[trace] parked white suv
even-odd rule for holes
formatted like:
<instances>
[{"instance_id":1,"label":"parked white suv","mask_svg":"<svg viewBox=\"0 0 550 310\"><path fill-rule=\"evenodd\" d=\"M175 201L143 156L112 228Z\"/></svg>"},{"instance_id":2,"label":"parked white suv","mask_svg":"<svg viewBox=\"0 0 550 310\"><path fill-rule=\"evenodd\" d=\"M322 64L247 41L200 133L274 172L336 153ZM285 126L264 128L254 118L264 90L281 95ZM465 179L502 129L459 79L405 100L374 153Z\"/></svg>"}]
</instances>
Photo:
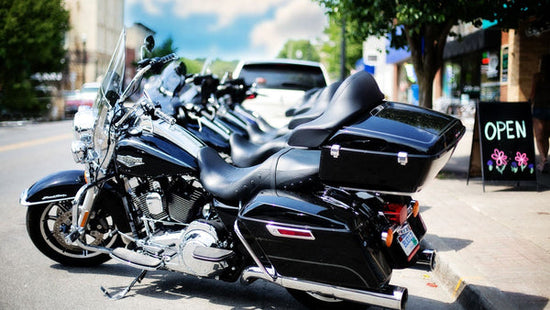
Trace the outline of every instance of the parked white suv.
<instances>
[{"instance_id":1,"label":"parked white suv","mask_svg":"<svg viewBox=\"0 0 550 310\"><path fill-rule=\"evenodd\" d=\"M256 98L245 100L242 105L248 109L257 112L263 117L272 125L276 127L282 126L288 121L284 114L287 109L301 100L305 91L315 88L320 88L328 85L328 77L323 65L317 62L285 59L272 59L274 60L256 61L241 61L237 66L233 74L233 78L243 78L247 84L255 84L258 95Z\"/></svg>"}]
</instances>

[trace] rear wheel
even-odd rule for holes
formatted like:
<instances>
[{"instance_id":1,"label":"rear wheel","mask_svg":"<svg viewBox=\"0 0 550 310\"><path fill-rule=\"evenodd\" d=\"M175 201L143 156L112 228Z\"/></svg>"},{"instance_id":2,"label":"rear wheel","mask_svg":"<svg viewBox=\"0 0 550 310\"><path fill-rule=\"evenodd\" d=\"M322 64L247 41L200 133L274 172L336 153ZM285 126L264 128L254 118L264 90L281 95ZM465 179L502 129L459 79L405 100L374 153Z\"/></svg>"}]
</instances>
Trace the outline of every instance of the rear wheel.
<instances>
[{"instance_id":1,"label":"rear wheel","mask_svg":"<svg viewBox=\"0 0 550 310\"><path fill-rule=\"evenodd\" d=\"M65 265L83 267L88 267L101 264L110 259L109 255L102 253L85 250L74 244L70 244L65 241L65 236L69 233L72 219L72 201L66 200L47 204L32 206L28 207L26 222L27 227L27 231L34 245L44 254L51 259ZM115 233L111 237L109 233L114 231L115 227L112 216L105 210L99 209L92 214L89 219L89 228L81 238L86 244L112 248L121 241Z\"/></svg>"},{"instance_id":2,"label":"rear wheel","mask_svg":"<svg viewBox=\"0 0 550 310\"><path fill-rule=\"evenodd\" d=\"M292 289L287 288L287 291L297 300L302 304L307 307L311 309L347 309L351 310L366 309L369 307L368 305L355 303L320 294L308 292Z\"/></svg>"}]
</instances>

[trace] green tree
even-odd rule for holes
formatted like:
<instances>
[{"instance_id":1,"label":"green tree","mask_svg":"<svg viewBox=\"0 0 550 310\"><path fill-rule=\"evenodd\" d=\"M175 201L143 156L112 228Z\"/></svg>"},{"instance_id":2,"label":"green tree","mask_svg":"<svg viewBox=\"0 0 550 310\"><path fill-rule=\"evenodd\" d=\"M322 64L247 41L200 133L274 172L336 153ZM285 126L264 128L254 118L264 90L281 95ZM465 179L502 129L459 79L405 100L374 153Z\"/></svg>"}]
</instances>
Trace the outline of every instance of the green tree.
<instances>
[{"instance_id":1,"label":"green tree","mask_svg":"<svg viewBox=\"0 0 550 310\"><path fill-rule=\"evenodd\" d=\"M172 53L174 53L177 51L177 47L173 46L174 42L172 37L168 37L159 45L154 47L151 53L151 57L162 57Z\"/></svg>"},{"instance_id":2,"label":"green tree","mask_svg":"<svg viewBox=\"0 0 550 310\"><path fill-rule=\"evenodd\" d=\"M483 0L429 1L407 0L316 0L328 8L328 14L339 19L345 19L352 33L360 39L364 39L370 36L384 36L391 33L391 46L397 48L408 46L417 76L419 87L419 97L420 105L431 108L432 102L433 80L438 69L443 65L443 51L452 27L460 22L471 23L480 27L482 19L498 21L500 26L504 28L516 28L518 23L527 18L548 20L548 16L544 16L550 9L549 0L501 0L487 1Z\"/></svg>"},{"instance_id":3,"label":"green tree","mask_svg":"<svg viewBox=\"0 0 550 310\"><path fill-rule=\"evenodd\" d=\"M47 106L39 104L33 93L33 87L30 77L34 72L58 72L62 71L65 52L63 46L65 34L69 29L69 13L64 8L61 0L42 0L24 1L0 0L0 113L11 113L15 112L28 113L36 113L44 110Z\"/></svg>"},{"instance_id":4,"label":"green tree","mask_svg":"<svg viewBox=\"0 0 550 310\"><path fill-rule=\"evenodd\" d=\"M341 54L342 32L341 21L336 20L336 16L329 16L329 25L325 28L324 33L328 36L328 40L322 43L321 48L321 55L322 61L325 65L331 80L335 80L339 79L341 63L340 54ZM346 25L346 45L345 68L348 73L355 68L356 61L362 58L362 44L363 40L355 36L351 35L351 28Z\"/></svg>"},{"instance_id":5,"label":"green tree","mask_svg":"<svg viewBox=\"0 0 550 310\"><path fill-rule=\"evenodd\" d=\"M296 59L303 60L316 61L320 61L320 57L314 45L313 46L309 40L288 40L283 47L279 53L277 57L280 58Z\"/></svg>"}]
</instances>

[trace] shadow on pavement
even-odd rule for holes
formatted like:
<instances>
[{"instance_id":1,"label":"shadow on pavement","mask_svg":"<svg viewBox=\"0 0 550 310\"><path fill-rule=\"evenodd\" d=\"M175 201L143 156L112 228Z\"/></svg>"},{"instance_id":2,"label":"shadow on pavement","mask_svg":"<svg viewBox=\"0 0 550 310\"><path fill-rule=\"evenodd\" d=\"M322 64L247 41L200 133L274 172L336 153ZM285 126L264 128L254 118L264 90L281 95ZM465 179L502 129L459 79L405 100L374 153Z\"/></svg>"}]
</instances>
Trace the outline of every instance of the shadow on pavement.
<instances>
[{"instance_id":1,"label":"shadow on pavement","mask_svg":"<svg viewBox=\"0 0 550 310\"><path fill-rule=\"evenodd\" d=\"M233 283L207 279L201 279L191 276L165 271L150 271L141 283L137 283L122 300L112 301L114 308L123 307L137 297L143 296L149 298L179 302L179 307L190 305L215 309L216 306L238 310L265 309L290 309L303 310L308 309L295 300L283 287L261 280L256 281L249 285L242 284L238 281ZM139 272L139 270L120 264L106 264L91 268L66 267L55 263L51 268L79 274L102 274L121 277L117 279L110 278L104 282L106 290L114 292L124 289ZM416 295L410 291L407 305L407 309L438 309L445 310L454 309L458 310L462 309L457 301L447 303ZM381 310L379 307L365 305L364 309L375 310Z\"/></svg>"},{"instance_id":2,"label":"shadow on pavement","mask_svg":"<svg viewBox=\"0 0 550 310\"><path fill-rule=\"evenodd\" d=\"M543 310L548 304L549 299L544 297L513 292L500 292L497 288L478 285L469 284L465 286L457 297L457 301L466 309L511 309L534 310ZM515 300L518 304L510 304L510 300Z\"/></svg>"}]
</instances>

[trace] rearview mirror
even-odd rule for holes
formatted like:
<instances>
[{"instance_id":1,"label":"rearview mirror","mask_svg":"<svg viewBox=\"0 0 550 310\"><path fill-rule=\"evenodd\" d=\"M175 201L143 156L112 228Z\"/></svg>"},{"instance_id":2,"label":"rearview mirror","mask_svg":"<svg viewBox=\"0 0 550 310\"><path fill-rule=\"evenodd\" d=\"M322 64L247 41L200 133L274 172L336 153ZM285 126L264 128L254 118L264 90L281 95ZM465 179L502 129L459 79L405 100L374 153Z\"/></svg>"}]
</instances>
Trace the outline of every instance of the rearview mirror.
<instances>
[{"instance_id":1,"label":"rearview mirror","mask_svg":"<svg viewBox=\"0 0 550 310\"><path fill-rule=\"evenodd\" d=\"M153 36L152 35L148 35L144 40L144 44L146 49L150 52L154 49L155 45L155 41Z\"/></svg>"},{"instance_id":2,"label":"rearview mirror","mask_svg":"<svg viewBox=\"0 0 550 310\"><path fill-rule=\"evenodd\" d=\"M155 41L153 36L151 35L146 36L143 43L143 45L141 46L140 55L142 61L145 57L146 53L151 53L154 48L155 44Z\"/></svg>"}]
</instances>

